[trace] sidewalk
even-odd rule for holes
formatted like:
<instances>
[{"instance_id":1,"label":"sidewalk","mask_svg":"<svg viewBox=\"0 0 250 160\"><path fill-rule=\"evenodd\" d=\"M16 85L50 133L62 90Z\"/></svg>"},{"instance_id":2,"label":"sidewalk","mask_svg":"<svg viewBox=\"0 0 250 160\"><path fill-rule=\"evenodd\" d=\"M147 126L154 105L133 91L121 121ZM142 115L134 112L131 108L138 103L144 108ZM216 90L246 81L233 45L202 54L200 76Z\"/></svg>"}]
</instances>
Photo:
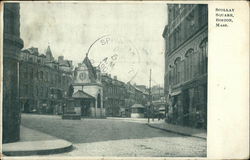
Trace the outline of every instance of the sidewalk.
<instances>
[{"instance_id":1,"label":"sidewalk","mask_svg":"<svg viewBox=\"0 0 250 160\"><path fill-rule=\"evenodd\" d=\"M65 152L72 150L72 143L69 142L49 135L32 129L27 128L21 125L20 128L20 141L12 143L9 143L3 144L2 148L3 150L3 154L9 156L23 156L38 155L53 154Z\"/></svg>"},{"instance_id":2,"label":"sidewalk","mask_svg":"<svg viewBox=\"0 0 250 160\"><path fill-rule=\"evenodd\" d=\"M203 129L199 129L187 127L171 124L167 123L163 121L160 121L156 120L153 122L152 123L152 119L149 124L147 124L148 126L159 129L164 130L170 132L176 133L188 136L191 136L204 139L207 139L207 131Z\"/></svg>"},{"instance_id":3,"label":"sidewalk","mask_svg":"<svg viewBox=\"0 0 250 160\"><path fill-rule=\"evenodd\" d=\"M113 120L117 120L129 122L146 123L147 123L147 119L145 118L137 118L123 117L106 117L106 119Z\"/></svg>"},{"instance_id":4,"label":"sidewalk","mask_svg":"<svg viewBox=\"0 0 250 160\"><path fill-rule=\"evenodd\" d=\"M150 121L150 123L148 123L148 119L146 118L129 118L111 117L107 117L107 119L115 120L119 120L129 122L143 123L153 128L155 128L163 130L170 132L171 132L188 136L191 136L199 138L206 139L207 138L207 134L206 130L193 128L189 127L187 127L171 124L167 123L163 120L159 120L159 122L157 118L155 118L153 122L151 118Z\"/></svg>"}]
</instances>

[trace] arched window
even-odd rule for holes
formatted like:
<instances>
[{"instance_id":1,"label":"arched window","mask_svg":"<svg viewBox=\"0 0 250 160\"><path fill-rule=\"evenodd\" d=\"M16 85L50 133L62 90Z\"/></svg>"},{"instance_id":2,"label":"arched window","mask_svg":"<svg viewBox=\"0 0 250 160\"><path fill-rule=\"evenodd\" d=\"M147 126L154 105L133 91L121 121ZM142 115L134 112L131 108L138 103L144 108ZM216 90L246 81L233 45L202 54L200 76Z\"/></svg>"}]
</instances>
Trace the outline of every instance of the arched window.
<instances>
[{"instance_id":1,"label":"arched window","mask_svg":"<svg viewBox=\"0 0 250 160\"><path fill-rule=\"evenodd\" d=\"M186 53L185 56L184 67L185 67L184 71L185 69L184 75L185 79L184 77L185 81L190 79L192 78L194 74L193 73L194 68L193 65L194 67L193 62L193 51L194 51L193 49L189 49Z\"/></svg>"},{"instance_id":2,"label":"arched window","mask_svg":"<svg viewBox=\"0 0 250 160\"><path fill-rule=\"evenodd\" d=\"M180 68L181 70L180 66L181 58L180 57L176 58L176 59L174 63L175 64L174 69L174 84L176 84L180 83L180 79L181 73Z\"/></svg>"},{"instance_id":3,"label":"arched window","mask_svg":"<svg viewBox=\"0 0 250 160\"><path fill-rule=\"evenodd\" d=\"M169 85L173 85L173 80L172 71L172 67L173 66L169 65L169 69L168 80Z\"/></svg>"},{"instance_id":4,"label":"arched window","mask_svg":"<svg viewBox=\"0 0 250 160\"><path fill-rule=\"evenodd\" d=\"M200 54L199 58L200 74L204 74L207 73L207 57L208 49L207 38L203 40L200 45Z\"/></svg>"}]
</instances>

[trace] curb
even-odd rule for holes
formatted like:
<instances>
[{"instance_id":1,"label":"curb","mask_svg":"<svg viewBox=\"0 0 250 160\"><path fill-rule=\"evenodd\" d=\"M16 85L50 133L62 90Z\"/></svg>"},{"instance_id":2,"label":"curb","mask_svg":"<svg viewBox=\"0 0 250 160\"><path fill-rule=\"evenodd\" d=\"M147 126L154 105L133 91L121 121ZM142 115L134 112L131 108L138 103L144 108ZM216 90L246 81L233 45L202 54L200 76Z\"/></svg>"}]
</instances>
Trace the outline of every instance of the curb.
<instances>
[{"instance_id":1,"label":"curb","mask_svg":"<svg viewBox=\"0 0 250 160\"><path fill-rule=\"evenodd\" d=\"M3 150L3 154L6 156L26 156L39 155L43 155L56 154L61 153L68 152L73 150L73 146L70 142L69 144L63 147L57 148L45 149L31 150L33 149L27 150L14 150L4 151L4 148Z\"/></svg>"},{"instance_id":2,"label":"curb","mask_svg":"<svg viewBox=\"0 0 250 160\"><path fill-rule=\"evenodd\" d=\"M157 127L151 125L146 123L146 125L152 128L153 128L165 131L178 134L185 136L189 136L202 139L207 140L207 138L197 136L185 133L175 131L163 128Z\"/></svg>"}]
</instances>

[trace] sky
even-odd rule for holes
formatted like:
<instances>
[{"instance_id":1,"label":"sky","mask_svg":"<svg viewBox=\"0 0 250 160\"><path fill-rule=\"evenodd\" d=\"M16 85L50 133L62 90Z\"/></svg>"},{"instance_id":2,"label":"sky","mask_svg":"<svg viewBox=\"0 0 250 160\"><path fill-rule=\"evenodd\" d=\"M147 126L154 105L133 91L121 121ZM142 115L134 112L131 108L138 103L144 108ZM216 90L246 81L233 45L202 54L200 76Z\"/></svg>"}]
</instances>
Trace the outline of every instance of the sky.
<instances>
[{"instance_id":1,"label":"sky","mask_svg":"<svg viewBox=\"0 0 250 160\"><path fill-rule=\"evenodd\" d=\"M163 3L128 3L123 2L117 3L113 2L107 3L100 2L70 3L65 3L59 2L55 3L47 2L34 3L30 2L20 3L20 27L21 37L24 42L24 48L37 47L40 53L44 53L49 44L55 58L62 55L67 59L72 60L75 66L83 61L89 48L88 56L92 61L94 66L100 64L108 66L107 63L114 63L113 67L105 68L101 70L114 76L116 75L118 80L149 86L149 80L150 68L152 71L152 85L159 85L163 86L164 80L164 40L162 36L164 28L167 23L167 6ZM108 62L102 60L108 57ZM93 45L90 49L91 43Z\"/></svg>"}]
</instances>

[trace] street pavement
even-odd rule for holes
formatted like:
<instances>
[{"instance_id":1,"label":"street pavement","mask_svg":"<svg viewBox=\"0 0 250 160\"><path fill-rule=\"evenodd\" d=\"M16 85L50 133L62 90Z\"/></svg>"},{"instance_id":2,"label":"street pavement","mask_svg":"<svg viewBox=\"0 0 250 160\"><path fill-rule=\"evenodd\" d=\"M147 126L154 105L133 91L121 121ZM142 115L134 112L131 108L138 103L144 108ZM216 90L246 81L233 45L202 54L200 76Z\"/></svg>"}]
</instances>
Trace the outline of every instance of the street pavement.
<instances>
[{"instance_id":1,"label":"street pavement","mask_svg":"<svg viewBox=\"0 0 250 160\"><path fill-rule=\"evenodd\" d=\"M29 128L37 130L58 138L66 140L73 143L74 150L70 152L60 154L50 155L51 156L98 156L119 157L202 157L206 156L206 140L172 133L152 128L142 123L134 121L124 121L113 119L92 119L70 120L62 120L60 116L38 115L26 114L22 114L22 125Z\"/></svg>"}]
</instances>

